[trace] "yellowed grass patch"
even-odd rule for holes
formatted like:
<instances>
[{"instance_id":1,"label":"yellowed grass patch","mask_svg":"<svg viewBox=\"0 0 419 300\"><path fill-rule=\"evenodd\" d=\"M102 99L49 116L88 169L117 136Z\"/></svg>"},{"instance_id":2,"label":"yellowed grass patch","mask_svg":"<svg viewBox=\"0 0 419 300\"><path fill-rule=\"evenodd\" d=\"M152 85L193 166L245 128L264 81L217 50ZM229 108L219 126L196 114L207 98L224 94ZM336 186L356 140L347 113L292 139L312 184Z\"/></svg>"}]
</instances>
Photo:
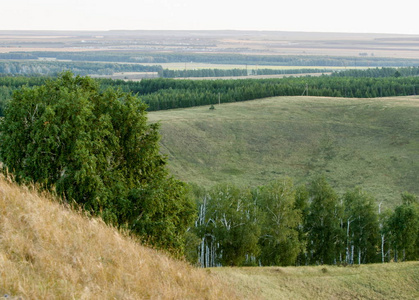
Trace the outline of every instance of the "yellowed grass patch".
<instances>
[{"instance_id":1,"label":"yellowed grass patch","mask_svg":"<svg viewBox=\"0 0 419 300\"><path fill-rule=\"evenodd\" d=\"M213 299L242 298L230 288L202 269L197 269L182 261L177 261L155 250L143 246L97 219L90 219L54 201L47 195L42 195L27 188L18 187L1 177L0 182L0 291L13 297L21 297L25 299Z\"/></svg>"}]
</instances>

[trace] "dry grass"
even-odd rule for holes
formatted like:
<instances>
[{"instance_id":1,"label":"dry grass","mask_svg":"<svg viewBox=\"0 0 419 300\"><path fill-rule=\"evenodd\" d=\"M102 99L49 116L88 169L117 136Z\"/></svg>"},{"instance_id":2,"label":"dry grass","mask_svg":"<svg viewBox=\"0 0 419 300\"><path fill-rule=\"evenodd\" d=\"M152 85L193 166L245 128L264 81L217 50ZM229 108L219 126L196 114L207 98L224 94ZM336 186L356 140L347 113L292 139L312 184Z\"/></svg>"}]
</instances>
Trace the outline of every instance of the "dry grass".
<instances>
[{"instance_id":1,"label":"dry grass","mask_svg":"<svg viewBox=\"0 0 419 300\"><path fill-rule=\"evenodd\" d=\"M324 266L302 267L228 268L222 268L212 269L212 272L221 276L225 282L240 287L243 292L256 292L263 299L338 299L342 300L363 299L419 299L419 262L408 262L406 263L395 263L354 266L350 267Z\"/></svg>"},{"instance_id":2,"label":"dry grass","mask_svg":"<svg viewBox=\"0 0 419 300\"><path fill-rule=\"evenodd\" d=\"M177 261L155 250L142 246L119 232L115 229L105 225L101 220L88 218L65 207L47 195L42 195L27 188L18 187L1 176L0 181L0 293L23 299L210 299L243 298L212 275L208 274L205 270L195 268L182 261Z\"/></svg>"}]
</instances>

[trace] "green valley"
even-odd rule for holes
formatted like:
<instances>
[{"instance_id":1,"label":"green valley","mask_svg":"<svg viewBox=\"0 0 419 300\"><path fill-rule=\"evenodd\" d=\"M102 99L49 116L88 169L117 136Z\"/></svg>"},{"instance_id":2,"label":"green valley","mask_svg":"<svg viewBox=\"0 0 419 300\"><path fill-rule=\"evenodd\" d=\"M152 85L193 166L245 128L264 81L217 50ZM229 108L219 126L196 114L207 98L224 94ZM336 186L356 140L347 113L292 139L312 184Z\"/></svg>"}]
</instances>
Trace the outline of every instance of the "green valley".
<instances>
[{"instance_id":1,"label":"green valley","mask_svg":"<svg viewBox=\"0 0 419 300\"><path fill-rule=\"evenodd\" d=\"M418 194L419 162L418 156L419 138L419 96L366 99L315 97L277 97L237 103L216 105L214 111L205 106L183 109L153 112L149 113L149 121L161 123L161 143L162 151L169 156L169 167L176 176L185 181L208 187L221 182L230 182L240 186L258 186L282 176L289 176L299 183L304 183L318 175L324 175L334 188L339 192L358 186L376 197L377 201L382 202L389 208L399 204L401 192L406 191Z\"/></svg>"}]
</instances>

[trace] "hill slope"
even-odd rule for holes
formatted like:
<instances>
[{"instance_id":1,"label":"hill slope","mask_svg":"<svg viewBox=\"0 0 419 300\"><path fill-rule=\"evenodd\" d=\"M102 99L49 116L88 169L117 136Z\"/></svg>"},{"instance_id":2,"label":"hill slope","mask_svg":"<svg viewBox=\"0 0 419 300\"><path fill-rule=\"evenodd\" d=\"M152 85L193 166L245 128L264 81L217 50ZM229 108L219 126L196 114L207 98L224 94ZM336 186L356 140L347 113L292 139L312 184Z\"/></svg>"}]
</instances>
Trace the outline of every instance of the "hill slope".
<instances>
[{"instance_id":1,"label":"hill slope","mask_svg":"<svg viewBox=\"0 0 419 300\"><path fill-rule=\"evenodd\" d=\"M290 176L298 182L306 182L318 174L324 174L339 192L358 186L374 194L378 200L392 206L400 201L400 193L404 191L419 194L419 117L419 96L405 97L365 99L313 97L277 97L252 101L219 105L214 111L204 107L154 112L148 114L151 122L161 121L162 151L169 155L169 167L180 179L209 187L218 182L228 181L241 185L261 185L279 176Z\"/></svg>"},{"instance_id":2,"label":"hill slope","mask_svg":"<svg viewBox=\"0 0 419 300\"><path fill-rule=\"evenodd\" d=\"M33 299L357 299L361 298L376 299L416 299L419 294L419 262L377 265L366 265L345 268L333 266L305 267L228 268L196 269L181 261L176 261L157 251L142 246L96 219L89 219L50 199L48 195L41 195L26 188L20 188L0 176L0 295L6 295L10 298Z\"/></svg>"},{"instance_id":3,"label":"hill slope","mask_svg":"<svg viewBox=\"0 0 419 300\"><path fill-rule=\"evenodd\" d=\"M0 177L0 295L16 296L25 299L208 299L241 298L227 286L201 269L196 269L182 261L177 261L157 251L142 246L96 219L89 219L28 189L18 187Z\"/></svg>"}]
</instances>

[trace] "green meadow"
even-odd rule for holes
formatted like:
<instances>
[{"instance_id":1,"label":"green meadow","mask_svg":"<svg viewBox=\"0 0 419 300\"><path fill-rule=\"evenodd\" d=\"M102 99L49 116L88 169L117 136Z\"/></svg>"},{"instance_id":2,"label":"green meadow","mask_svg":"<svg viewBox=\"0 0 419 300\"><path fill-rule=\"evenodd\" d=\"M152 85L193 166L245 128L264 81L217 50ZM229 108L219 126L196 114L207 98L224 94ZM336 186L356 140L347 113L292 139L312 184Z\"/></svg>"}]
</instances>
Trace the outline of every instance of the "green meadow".
<instances>
[{"instance_id":1,"label":"green meadow","mask_svg":"<svg viewBox=\"0 0 419 300\"><path fill-rule=\"evenodd\" d=\"M392 207L400 203L400 193L406 191L419 195L419 96L364 99L348 98L306 97L276 97L237 103L216 105L214 110L206 106L183 109L153 112L149 113L149 121L161 123L161 151L167 155L171 171L180 179L206 187L222 182L230 182L240 186L258 186L282 176L292 177L297 184L307 182L319 175L324 175L336 190L342 193L357 186L374 195L378 202L382 202L388 207Z\"/></svg>"}]
</instances>

